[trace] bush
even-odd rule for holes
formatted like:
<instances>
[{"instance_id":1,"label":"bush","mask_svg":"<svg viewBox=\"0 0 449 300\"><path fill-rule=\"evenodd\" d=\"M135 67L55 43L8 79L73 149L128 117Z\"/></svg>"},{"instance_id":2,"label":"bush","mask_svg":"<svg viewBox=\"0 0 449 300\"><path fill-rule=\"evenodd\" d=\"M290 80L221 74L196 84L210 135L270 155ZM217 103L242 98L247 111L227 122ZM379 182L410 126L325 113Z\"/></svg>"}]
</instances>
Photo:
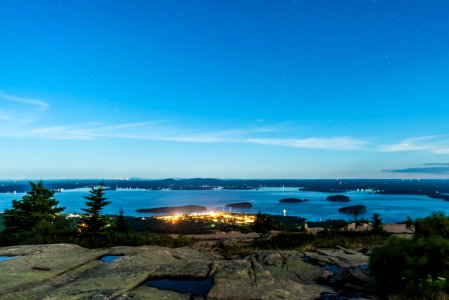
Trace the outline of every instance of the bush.
<instances>
[{"instance_id":1,"label":"bush","mask_svg":"<svg viewBox=\"0 0 449 300\"><path fill-rule=\"evenodd\" d=\"M176 238L166 235L144 232L131 232L127 233L112 233L105 235L100 238L97 238L89 240L81 239L77 241L80 246L92 248L101 248L117 246L132 246L155 245L172 248L181 247L187 246L192 244L195 240L186 236L181 235Z\"/></svg>"},{"instance_id":2,"label":"bush","mask_svg":"<svg viewBox=\"0 0 449 300\"><path fill-rule=\"evenodd\" d=\"M302 251L311 251L320 248L333 248L337 246L340 246L351 249L360 248L368 246L382 244L387 238L387 234L377 235L373 234L370 232L343 232L332 230L325 230L315 235L304 233L281 233L268 239L259 239L254 242L254 246L260 249L294 249Z\"/></svg>"},{"instance_id":3,"label":"bush","mask_svg":"<svg viewBox=\"0 0 449 300\"><path fill-rule=\"evenodd\" d=\"M268 233L271 230L275 228L272 218L269 215L263 214L261 212L257 212L255 220L253 224L253 230L256 232L264 234Z\"/></svg>"},{"instance_id":4,"label":"bush","mask_svg":"<svg viewBox=\"0 0 449 300\"><path fill-rule=\"evenodd\" d=\"M19 200L12 200L12 209L7 209L3 215L5 229L4 230L6 235L11 235L20 234L24 232L28 232L43 220L51 223L58 219L60 213L65 209L58 206L59 202L54 197L54 192L44 187L43 181L40 181L36 184L30 181L31 190Z\"/></svg>"},{"instance_id":5,"label":"bush","mask_svg":"<svg viewBox=\"0 0 449 300\"><path fill-rule=\"evenodd\" d=\"M415 239L423 238L427 238L433 236L440 236L447 239L449 238L449 218L445 216L443 212L435 212L429 217L422 219L417 219L413 224L415 231L415 236L414 234Z\"/></svg>"},{"instance_id":6,"label":"bush","mask_svg":"<svg viewBox=\"0 0 449 300\"><path fill-rule=\"evenodd\" d=\"M372 219L372 231L375 233L379 233L383 232L382 221L378 213L374 213Z\"/></svg>"},{"instance_id":7,"label":"bush","mask_svg":"<svg viewBox=\"0 0 449 300\"><path fill-rule=\"evenodd\" d=\"M439 299L445 294L449 292L449 285L446 279L449 278L449 247L448 230L449 219L439 212L427 218L417 220L413 225L416 231L413 239L409 239L400 237L393 236L382 246L374 249L370 258L370 268L377 281L377 290L381 296L396 295L401 299Z\"/></svg>"},{"instance_id":8,"label":"bush","mask_svg":"<svg viewBox=\"0 0 449 300\"><path fill-rule=\"evenodd\" d=\"M27 231L22 231L14 233L3 232L1 238L0 244L4 246L19 244L39 244L62 243L76 243L77 239L76 236L76 232L73 226L63 217L59 217L51 222L47 220L42 220Z\"/></svg>"}]
</instances>

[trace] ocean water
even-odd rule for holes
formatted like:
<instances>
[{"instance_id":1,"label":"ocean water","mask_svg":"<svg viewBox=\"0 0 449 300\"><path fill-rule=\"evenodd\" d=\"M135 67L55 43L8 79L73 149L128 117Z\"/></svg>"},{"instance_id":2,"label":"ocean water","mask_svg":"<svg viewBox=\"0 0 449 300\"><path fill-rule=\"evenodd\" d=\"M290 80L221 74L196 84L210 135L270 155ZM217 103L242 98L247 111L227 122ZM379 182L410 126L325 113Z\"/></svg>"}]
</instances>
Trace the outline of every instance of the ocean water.
<instances>
[{"instance_id":1,"label":"ocean water","mask_svg":"<svg viewBox=\"0 0 449 300\"><path fill-rule=\"evenodd\" d=\"M151 216L155 214L137 213L135 209L144 208L150 208L166 206L192 205L199 205L206 206L209 210L220 211L230 211L224 206L229 203L247 201L253 203L253 208L247 209L233 209L232 212L247 213L255 213L259 212L277 215L282 215L285 208L287 216L298 216L306 218L311 221L316 221L330 219L340 219L353 220L352 216L339 213L338 209L345 206L361 204L367 206L367 213L359 217L371 218L374 213L379 213L384 222L404 221L408 216L414 218L427 216L436 211L442 211L449 215L449 201L430 198L426 196L410 195L387 195L353 191L344 194L350 197L351 201L346 203L331 202L326 200L326 197L333 194L318 192L302 191L295 188L265 188L257 190L169 190L156 191L134 190L117 190L105 191L105 195L112 203L104 208L104 214L118 214L121 207L125 210L125 215L138 216ZM89 194L88 189L57 192L55 196L62 206L66 207L65 213L75 213L82 212L81 208L85 207L85 201L83 197ZM21 198L24 194L0 194L0 211L11 207L11 200ZM308 202L298 203L279 203L279 199L293 197L310 200Z\"/></svg>"}]
</instances>

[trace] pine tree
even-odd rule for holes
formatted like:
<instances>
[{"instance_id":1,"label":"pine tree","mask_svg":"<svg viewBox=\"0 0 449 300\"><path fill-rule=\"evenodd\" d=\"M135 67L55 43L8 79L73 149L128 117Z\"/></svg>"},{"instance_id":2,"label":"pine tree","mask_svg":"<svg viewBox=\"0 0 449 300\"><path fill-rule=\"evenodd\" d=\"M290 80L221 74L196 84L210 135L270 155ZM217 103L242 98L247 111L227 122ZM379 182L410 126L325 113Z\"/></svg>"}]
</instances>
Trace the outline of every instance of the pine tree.
<instances>
[{"instance_id":1,"label":"pine tree","mask_svg":"<svg viewBox=\"0 0 449 300\"><path fill-rule=\"evenodd\" d=\"M270 230L274 228L273 221L271 217L269 215L263 214L259 211L256 215L255 222L254 220L253 226L253 230L258 233L267 234Z\"/></svg>"},{"instance_id":2,"label":"pine tree","mask_svg":"<svg viewBox=\"0 0 449 300\"><path fill-rule=\"evenodd\" d=\"M121 208L117 217L115 221L115 230L120 233L126 233L130 231L130 227L127 221L125 215L124 217L124 212L123 208Z\"/></svg>"},{"instance_id":3,"label":"pine tree","mask_svg":"<svg viewBox=\"0 0 449 300\"><path fill-rule=\"evenodd\" d=\"M373 220L372 231L376 233L381 233L383 231L382 222L382 221L379 214L378 213L374 213L372 219Z\"/></svg>"},{"instance_id":4,"label":"pine tree","mask_svg":"<svg viewBox=\"0 0 449 300\"><path fill-rule=\"evenodd\" d=\"M104 196L104 187L102 182L98 187L92 187L89 196L83 196L87 200L85 204L89 207L81 209L88 214L82 218L82 222L80 226L81 234L89 240L91 241L101 236L105 233L105 228L107 224L104 218L101 214L103 207L111 203Z\"/></svg>"},{"instance_id":5,"label":"pine tree","mask_svg":"<svg viewBox=\"0 0 449 300\"><path fill-rule=\"evenodd\" d=\"M36 184L30 181L31 191L22 197L22 200L12 200L12 209L5 210L4 216L5 233L10 234L18 233L32 230L39 222L46 222L52 224L64 209L64 207L58 207L59 202L54 197L54 192L44 187L43 181L41 180Z\"/></svg>"}]
</instances>

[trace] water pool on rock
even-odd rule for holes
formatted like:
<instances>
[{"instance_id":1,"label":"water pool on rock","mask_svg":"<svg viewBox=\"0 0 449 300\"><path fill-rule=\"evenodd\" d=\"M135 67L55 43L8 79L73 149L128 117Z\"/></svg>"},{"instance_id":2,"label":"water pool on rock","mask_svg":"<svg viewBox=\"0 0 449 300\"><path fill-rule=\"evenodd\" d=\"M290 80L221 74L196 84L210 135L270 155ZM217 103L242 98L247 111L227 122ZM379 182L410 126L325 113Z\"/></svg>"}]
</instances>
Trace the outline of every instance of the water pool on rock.
<instances>
[{"instance_id":1,"label":"water pool on rock","mask_svg":"<svg viewBox=\"0 0 449 300\"><path fill-rule=\"evenodd\" d=\"M105 255L99 258L99 260L103 261L105 263L109 263L117 259L123 255Z\"/></svg>"},{"instance_id":2,"label":"water pool on rock","mask_svg":"<svg viewBox=\"0 0 449 300\"><path fill-rule=\"evenodd\" d=\"M0 256L0 262L2 261L6 261L12 259L17 258L17 256Z\"/></svg>"},{"instance_id":3,"label":"water pool on rock","mask_svg":"<svg viewBox=\"0 0 449 300\"><path fill-rule=\"evenodd\" d=\"M167 277L165 278L155 278L149 279L146 283L147 286L153 287L157 288L161 290L169 290L174 291L180 293L190 294L196 297L206 297L209 292L211 288L213 283L211 278L199 278L189 277L171 278Z\"/></svg>"}]
</instances>

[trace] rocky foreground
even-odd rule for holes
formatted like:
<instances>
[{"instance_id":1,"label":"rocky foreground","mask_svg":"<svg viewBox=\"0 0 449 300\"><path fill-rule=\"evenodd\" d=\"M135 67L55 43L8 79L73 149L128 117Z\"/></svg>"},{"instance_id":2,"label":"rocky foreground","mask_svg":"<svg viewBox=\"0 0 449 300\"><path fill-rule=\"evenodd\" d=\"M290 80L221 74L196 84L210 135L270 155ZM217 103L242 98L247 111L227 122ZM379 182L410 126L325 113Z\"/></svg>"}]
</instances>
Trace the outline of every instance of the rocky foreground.
<instances>
[{"instance_id":1,"label":"rocky foreground","mask_svg":"<svg viewBox=\"0 0 449 300\"><path fill-rule=\"evenodd\" d=\"M129 247L119 247L92 250L69 244L17 246L0 248L0 256L18 256L7 261L0 262L0 299L7 299L203 299L190 295L150 287L145 284L150 278L211 278L213 283L206 299L328 299L371 298L372 282L366 269L368 257L361 253L344 249L320 250L315 252L281 251L251 251L243 255L225 258L213 249L217 242L204 241L189 247L172 249L155 246ZM118 259L108 263L98 260L105 255L121 255Z\"/></svg>"}]
</instances>

